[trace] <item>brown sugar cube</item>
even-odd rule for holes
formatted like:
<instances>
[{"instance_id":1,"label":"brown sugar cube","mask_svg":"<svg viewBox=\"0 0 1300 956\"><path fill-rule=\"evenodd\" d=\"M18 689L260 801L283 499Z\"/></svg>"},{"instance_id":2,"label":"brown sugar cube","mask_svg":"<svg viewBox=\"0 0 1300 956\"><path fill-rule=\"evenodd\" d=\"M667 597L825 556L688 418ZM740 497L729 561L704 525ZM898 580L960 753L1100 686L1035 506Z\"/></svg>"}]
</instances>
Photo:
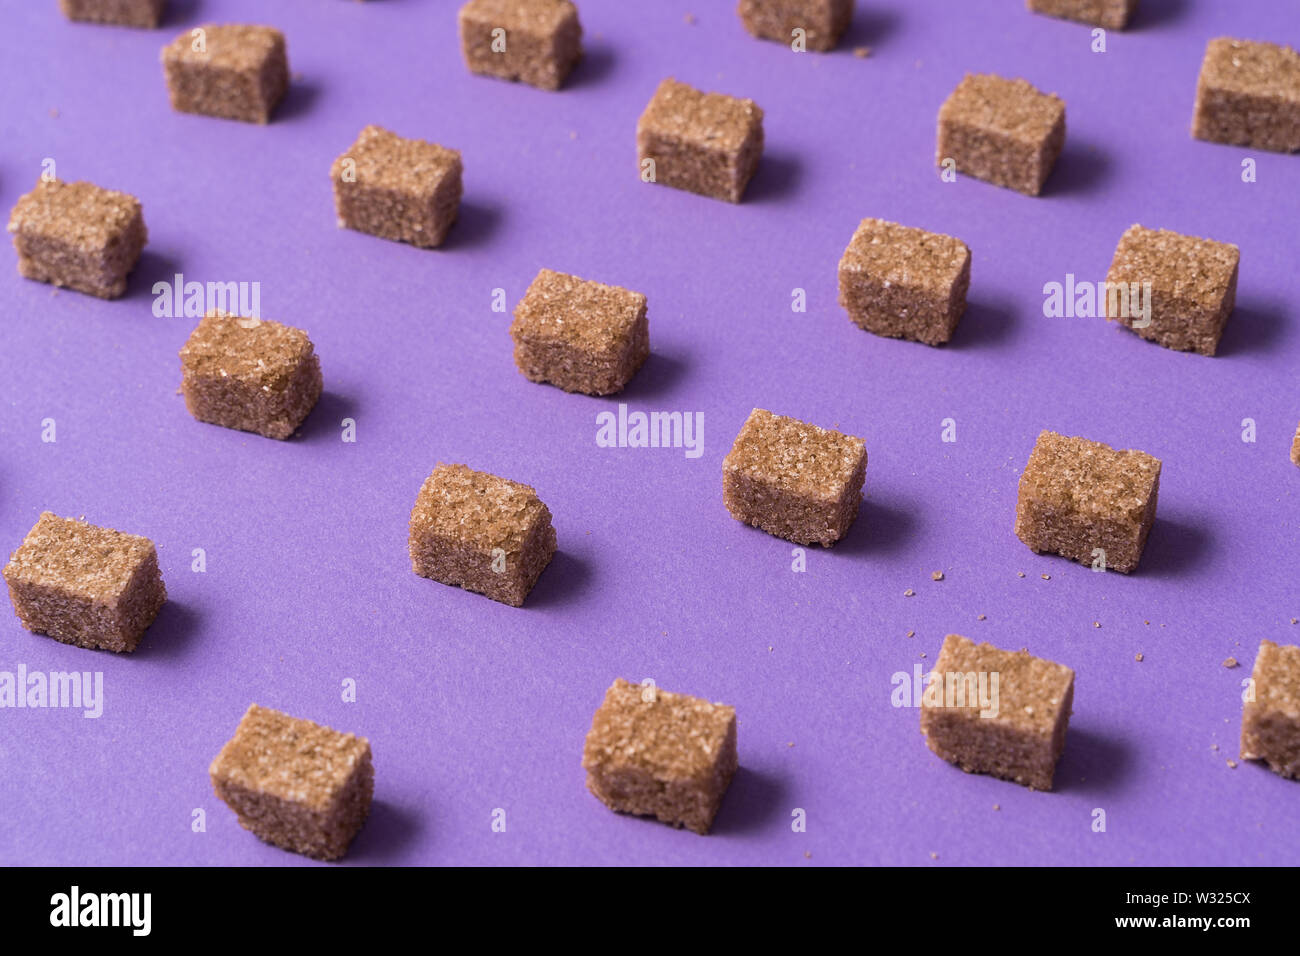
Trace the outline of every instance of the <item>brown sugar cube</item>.
<instances>
[{"instance_id":1,"label":"brown sugar cube","mask_svg":"<svg viewBox=\"0 0 1300 956\"><path fill-rule=\"evenodd\" d=\"M368 816L373 796L373 762L368 740L252 704L241 720L233 737L226 743L211 764L209 772L215 794L237 814L240 825L267 843L320 860L335 860L343 856Z\"/></svg>"},{"instance_id":2,"label":"brown sugar cube","mask_svg":"<svg viewBox=\"0 0 1300 956\"><path fill-rule=\"evenodd\" d=\"M566 391L605 396L622 390L650 354L645 295L542 268L515 309L510 333L514 342L514 359L521 372L532 381L553 383Z\"/></svg>"},{"instance_id":3,"label":"brown sugar cube","mask_svg":"<svg viewBox=\"0 0 1300 956\"><path fill-rule=\"evenodd\" d=\"M470 72L526 83L545 90L558 90L582 55L581 40L582 32L577 9L570 0L470 0L460 9L458 18L462 52Z\"/></svg>"},{"instance_id":4,"label":"brown sugar cube","mask_svg":"<svg viewBox=\"0 0 1300 956\"><path fill-rule=\"evenodd\" d=\"M966 244L955 238L869 217L861 221L838 265L839 301L856 325L879 336L909 339L934 346L950 340L964 311L970 279L971 255Z\"/></svg>"},{"instance_id":5,"label":"brown sugar cube","mask_svg":"<svg viewBox=\"0 0 1300 956\"><path fill-rule=\"evenodd\" d=\"M69 20L147 28L154 28L158 26L166 4L166 0L59 0L60 9Z\"/></svg>"},{"instance_id":6,"label":"brown sugar cube","mask_svg":"<svg viewBox=\"0 0 1300 956\"><path fill-rule=\"evenodd\" d=\"M630 683L620 677L610 686L585 738L582 764L587 773L587 789L615 812L654 817L662 822L706 835L738 766L735 708L699 698Z\"/></svg>"},{"instance_id":7,"label":"brown sugar cube","mask_svg":"<svg viewBox=\"0 0 1300 956\"><path fill-rule=\"evenodd\" d=\"M78 647L124 652L133 651L167 599L154 544L145 538L43 512L3 570L16 614L26 629Z\"/></svg>"},{"instance_id":8,"label":"brown sugar cube","mask_svg":"<svg viewBox=\"0 0 1300 956\"><path fill-rule=\"evenodd\" d=\"M271 27L233 24L217 25L209 24L183 33L161 51L164 73L172 107L178 111L261 124L268 123L273 111L288 90L289 74L285 38L281 32Z\"/></svg>"},{"instance_id":9,"label":"brown sugar cube","mask_svg":"<svg viewBox=\"0 0 1300 956\"><path fill-rule=\"evenodd\" d=\"M1065 103L1054 94L1044 94L1022 79L1008 79L992 74L967 74L939 110L937 160L939 166L951 158L957 171L1029 195L1039 195L1063 147L1065 138Z\"/></svg>"},{"instance_id":10,"label":"brown sugar cube","mask_svg":"<svg viewBox=\"0 0 1300 956\"><path fill-rule=\"evenodd\" d=\"M1288 46L1220 37L1209 41L1198 81L1192 132L1194 137L1204 140L1282 152L1300 151L1300 53Z\"/></svg>"},{"instance_id":11,"label":"brown sugar cube","mask_svg":"<svg viewBox=\"0 0 1300 956\"><path fill-rule=\"evenodd\" d=\"M794 43L796 30L803 30L804 44L808 50L825 51L833 49L849 25L854 10L854 0L741 0L737 12L746 30L753 36L789 44Z\"/></svg>"},{"instance_id":12,"label":"brown sugar cube","mask_svg":"<svg viewBox=\"0 0 1300 956\"><path fill-rule=\"evenodd\" d=\"M461 153L427 141L403 138L379 126L365 126L352 146L331 165L331 177L339 226L392 240L403 241L424 249L440 246L457 217L463 192Z\"/></svg>"},{"instance_id":13,"label":"brown sugar cube","mask_svg":"<svg viewBox=\"0 0 1300 956\"><path fill-rule=\"evenodd\" d=\"M137 264L148 237L139 200L129 194L101 188L85 181L67 183L42 179L32 191L22 196L13 209L7 225L18 254L18 272L25 277L108 299L119 297L125 292L128 276Z\"/></svg>"},{"instance_id":14,"label":"brown sugar cube","mask_svg":"<svg viewBox=\"0 0 1300 956\"><path fill-rule=\"evenodd\" d=\"M1137 6L1139 0L1027 0L1028 9L1034 12L1094 25L1109 29L1125 29Z\"/></svg>"},{"instance_id":15,"label":"brown sugar cube","mask_svg":"<svg viewBox=\"0 0 1300 956\"><path fill-rule=\"evenodd\" d=\"M857 515L868 461L864 440L755 408L747 419L723 463L724 502L733 517L776 536L804 545L816 543L829 547L845 535Z\"/></svg>"},{"instance_id":16,"label":"brown sugar cube","mask_svg":"<svg viewBox=\"0 0 1300 956\"><path fill-rule=\"evenodd\" d=\"M197 420L281 440L289 438L305 419L321 395L323 383L319 361L306 332L275 322L211 311L204 316L180 351L183 378L182 389L188 409Z\"/></svg>"},{"instance_id":17,"label":"brown sugar cube","mask_svg":"<svg viewBox=\"0 0 1300 956\"><path fill-rule=\"evenodd\" d=\"M763 111L753 101L715 93L705 93L670 78L661 83L637 123L638 156L642 179L738 204L756 169L764 146Z\"/></svg>"},{"instance_id":18,"label":"brown sugar cube","mask_svg":"<svg viewBox=\"0 0 1300 956\"><path fill-rule=\"evenodd\" d=\"M1039 553L1055 553L1082 563L1126 573L1136 569L1156 513L1161 461L1139 450L1117 450L1105 444L1076 437L1068 437L1046 430L1039 435L1019 483L1015 533L1028 547Z\"/></svg>"},{"instance_id":19,"label":"brown sugar cube","mask_svg":"<svg viewBox=\"0 0 1300 956\"><path fill-rule=\"evenodd\" d=\"M1243 704L1240 752L1243 759L1262 760L1277 774L1294 779L1300 779L1300 645L1280 645L1268 640L1262 640L1252 673L1254 697Z\"/></svg>"},{"instance_id":20,"label":"brown sugar cube","mask_svg":"<svg viewBox=\"0 0 1300 956\"><path fill-rule=\"evenodd\" d=\"M1122 235L1107 275L1105 314L1109 320L1116 320L1144 338L1170 349L1196 352L1210 357L1215 354L1226 322L1234 306L1238 276L1239 250L1236 245L1160 230L1151 230L1135 224ZM1149 323L1145 308L1137 304L1150 302ZM1146 290L1149 282L1149 301Z\"/></svg>"},{"instance_id":21,"label":"brown sugar cube","mask_svg":"<svg viewBox=\"0 0 1300 956\"><path fill-rule=\"evenodd\" d=\"M931 751L969 773L984 773L1042 791L1051 790L1055 768L1062 752L1073 700L1074 672L1068 667L1020 651L1010 652L954 634L947 635L922 697L921 730Z\"/></svg>"},{"instance_id":22,"label":"brown sugar cube","mask_svg":"<svg viewBox=\"0 0 1300 956\"><path fill-rule=\"evenodd\" d=\"M556 551L556 535L549 510L532 487L459 465L439 463L423 484L410 516L409 549L413 571L418 575L481 594L514 607L520 607Z\"/></svg>"},{"instance_id":23,"label":"brown sugar cube","mask_svg":"<svg viewBox=\"0 0 1300 956\"><path fill-rule=\"evenodd\" d=\"M1298 426L1291 448L1290 455L1290 459L1295 465L1300 466L1300 426Z\"/></svg>"}]
</instances>

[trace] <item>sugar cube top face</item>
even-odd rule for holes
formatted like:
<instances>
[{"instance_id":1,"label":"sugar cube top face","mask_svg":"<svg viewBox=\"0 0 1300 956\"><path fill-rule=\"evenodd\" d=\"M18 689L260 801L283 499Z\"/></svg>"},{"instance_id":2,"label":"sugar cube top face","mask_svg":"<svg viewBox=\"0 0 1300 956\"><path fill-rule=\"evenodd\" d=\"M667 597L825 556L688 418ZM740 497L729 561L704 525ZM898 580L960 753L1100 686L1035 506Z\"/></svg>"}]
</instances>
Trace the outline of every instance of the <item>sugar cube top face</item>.
<instances>
[{"instance_id":1,"label":"sugar cube top face","mask_svg":"<svg viewBox=\"0 0 1300 956\"><path fill-rule=\"evenodd\" d=\"M1215 355L1225 324L1234 307L1240 255L1236 245L1160 230L1153 230L1134 224L1124 234L1117 247L1106 281L1124 285L1130 306L1123 308L1123 299L1116 297L1113 308L1108 290L1106 305L1107 318L1119 321L1144 338L1171 349L1196 352L1208 356ZM1150 282L1151 293L1149 325L1133 305L1135 293L1140 292Z\"/></svg>"},{"instance_id":2,"label":"sugar cube top face","mask_svg":"<svg viewBox=\"0 0 1300 956\"><path fill-rule=\"evenodd\" d=\"M238 814L240 824L267 842L318 859L336 859L342 856L368 814L373 794L373 765L369 741L253 704L244 715L233 737L225 744L209 768L215 793Z\"/></svg>"},{"instance_id":3,"label":"sugar cube top face","mask_svg":"<svg viewBox=\"0 0 1300 956\"><path fill-rule=\"evenodd\" d=\"M438 186L447 180L459 177L463 169L460 152L428 141L402 137L377 125L367 125L350 148L333 163L331 173L336 182L341 181L345 172L353 174L356 185L382 187L404 193L418 193L430 197L436 194Z\"/></svg>"},{"instance_id":4,"label":"sugar cube top face","mask_svg":"<svg viewBox=\"0 0 1300 956\"><path fill-rule=\"evenodd\" d=\"M470 0L460 9L458 18L463 56L469 69L475 73L523 82L545 90L558 90L581 57L582 30L577 9L570 0Z\"/></svg>"},{"instance_id":5,"label":"sugar cube top face","mask_svg":"<svg viewBox=\"0 0 1300 956\"><path fill-rule=\"evenodd\" d=\"M994 74L967 74L941 108L955 120L995 133L1036 144L1048 136L1063 116L1065 108L1062 100L1054 94L1044 94L1022 78L1010 79Z\"/></svg>"},{"instance_id":6,"label":"sugar cube top face","mask_svg":"<svg viewBox=\"0 0 1300 956\"><path fill-rule=\"evenodd\" d=\"M470 469L465 465L440 463L424 484L417 513L412 516L422 530L439 535L454 536L462 542L487 549L500 548L505 551L507 559L520 555L532 527L542 519L549 520L549 511L531 486Z\"/></svg>"},{"instance_id":7,"label":"sugar cube top face","mask_svg":"<svg viewBox=\"0 0 1300 956\"><path fill-rule=\"evenodd\" d=\"M724 503L735 518L795 543L832 545L845 534L858 513L867 460L864 440L756 408L745 422L723 464Z\"/></svg>"},{"instance_id":8,"label":"sugar cube top face","mask_svg":"<svg viewBox=\"0 0 1300 956\"><path fill-rule=\"evenodd\" d=\"M1125 29L1137 7L1138 0L1027 0L1028 9L1035 12L1094 25L1109 29Z\"/></svg>"},{"instance_id":9,"label":"sugar cube top face","mask_svg":"<svg viewBox=\"0 0 1300 956\"><path fill-rule=\"evenodd\" d=\"M947 635L922 699L921 730L931 751L968 772L985 773L1039 790L1051 790L1056 765L1063 749L1073 698L1074 673L1070 668L1023 652L1010 652L954 634Z\"/></svg>"},{"instance_id":10,"label":"sugar cube top face","mask_svg":"<svg viewBox=\"0 0 1300 956\"><path fill-rule=\"evenodd\" d=\"M1300 780L1300 645L1280 645L1268 640L1262 640L1252 673L1254 697L1243 704L1241 755L1243 759L1263 760L1276 774Z\"/></svg>"},{"instance_id":11,"label":"sugar cube top face","mask_svg":"<svg viewBox=\"0 0 1300 956\"><path fill-rule=\"evenodd\" d=\"M851 21L855 0L740 0L737 12L746 30L753 36L791 45L796 42L796 30L801 31L805 47L809 50L826 51L834 48Z\"/></svg>"},{"instance_id":12,"label":"sugar cube top face","mask_svg":"<svg viewBox=\"0 0 1300 956\"><path fill-rule=\"evenodd\" d=\"M936 164L943 165L946 159L954 160L957 171L1029 195L1039 195L1065 143L1065 102L1055 95L1042 93L1024 79L1010 79L990 74L967 74L940 108Z\"/></svg>"},{"instance_id":13,"label":"sugar cube top face","mask_svg":"<svg viewBox=\"0 0 1300 956\"><path fill-rule=\"evenodd\" d=\"M1283 152L1300 151L1300 53L1287 46L1221 37L1209 40L1198 81L1193 123L1193 136L1204 140Z\"/></svg>"},{"instance_id":14,"label":"sugar cube top face","mask_svg":"<svg viewBox=\"0 0 1300 956\"><path fill-rule=\"evenodd\" d=\"M441 245L457 217L463 190L461 153L424 140L404 138L376 125L365 126L351 147L333 162L330 170L339 226L428 249Z\"/></svg>"},{"instance_id":15,"label":"sugar cube top face","mask_svg":"<svg viewBox=\"0 0 1300 956\"><path fill-rule=\"evenodd\" d=\"M701 91L668 77L659 86L637 123L638 155L644 178L647 174L647 161L652 161L654 182L732 202L739 202L758 165L763 146L763 111L752 100Z\"/></svg>"},{"instance_id":16,"label":"sugar cube top face","mask_svg":"<svg viewBox=\"0 0 1300 956\"><path fill-rule=\"evenodd\" d=\"M1136 569L1155 515L1161 468L1160 460L1138 450L1117 450L1105 444L1044 430L1039 436L1020 480L1015 532L1033 551L1055 553L1083 563L1096 565L1100 548L1106 569L1127 572Z\"/></svg>"},{"instance_id":17,"label":"sugar cube top face","mask_svg":"<svg viewBox=\"0 0 1300 956\"><path fill-rule=\"evenodd\" d=\"M618 351L626 345L646 309L646 297L639 293L543 268L530 285L524 297L515 309L512 329L531 338L562 343L589 353L602 354Z\"/></svg>"},{"instance_id":18,"label":"sugar cube top face","mask_svg":"<svg viewBox=\"0 0 1300 956\"><path fill-rule=\"evenodd\" d=\"M549 510L531 487L457 464L439 463L423 484L412 511L409 526L409 552L415 574L478 593L515 607L520 607L556 551L556 537Z\"/></svg>"},{"instance_id":19,"label":"sugar cube top face","mask_svg":"<svg viewBox=\"0 0 1300 956\"><path fill-rule=\"evenodd\" d=\"M542 268L515 309L510 333L515 344L515 363L530 380L554 384L568 391L597 395L612 394L621 390L649 356L649 345L646 297L639 293Z\"/></svg>"},{"instance_id":20,"label":"sugar cube top face","mask_svg":"<svg viewBox=\"0 0 1300 956\"><path fill-rule=\"evenodd\" d=\"M125 292L128 275L137 263L148 237L139 200L127 193L104 189L86 181L68 182L41 179L32 191L22 196L12 210L7 226L18 254L18 271L25 277L105 298L117 298Z\"/></svg>"},{"instance_id":21,"label":"sugar cube top face","mask_svg":"<svg viewBox=\"0 0 1300 956\"><path fill-rule=\"evenodd\" d=\"M229 784L260 792L319 810L327 808L338 799L343 785L356 767L370 756L368 740L253 704L242 718L234 736L223 747L211 765L210 772Z\"/></svg>"},{"instance_id":22,"label":"sugar cube top face","mask_svg":"<svg viewBox=\"0 0 1300 956\"><path fill-rule=\"evenodd\" d=\"M166 5L166 0L59 0L60 9L69 20L145 28L157 27Z\"/></svg>"},{"instance_id":23,"label":"sugar cube top face","mask_svg":"<svg viewBox=\"0 0 1300 956\"><path fill-rule=\"evenodd\" d=\"M180 352L186 372L201 376L215 376L248 379L261 389L283 387L293 368L312 347L305 332L276 322L212 311L205 315Z\"/></svg>"},{"instance_id":24,"label":"sugar cube top face","mask_svg":"<svg viewBox=\"0 0 1300 956\"><path fill-rule=\"evenodd\" d=\"M969 267L970 253L965 243L956 238L874 218L862 220L841 260L841 270L868 274L884 282L899 285L917 285L932 291L946 294Z\"/></svg>"},{"instance_id":25,"label":"sugar cube top face","mask_svg":"<svg viewBox=\"0 0 1300 956\"><path fill-rule=\"evenodd\" d=\"M183 33L162 50L162 61L172 107L178 111L263 124L268 123L273 111L288 90L289 74L285 38L279 30L265 26L230 24L208 24Z\"/></svg>"},{"instance_id":26,"label":"sugar cube top face","mask_svg":"<svg viewBox=\"0 0 1300 956\"><path fill-rule=\"evenodd\" d=\"M202 41L191 31L184 32L163 49L164 62L198 65L240 73L260 68L268 59L285 50L284 35L278 30L268 26L233 24L206 24L196 29L203 31Z\"/></svg>"},{"instance_id":27,"label":"sugar cube top face","mask_svg":"<svg viewBox=\"0 0 1300 956\"><path fill-rule=\"evenodd\" d=\"M949 341L964 311L970 278L971 256L969 248L959 239L878 219L863 219L841 258L838 269L840 302L857 325L878 335L909 339L934 346Z\"/></svg>"},{"instance_id":28,"label":"sugar cube top face","mask_svg":"<svg viewBox=\"0 0 1300 956\"><path fill-rule=\"evenodd\" d=\"M854 478L866 456L864 440L755 407L747 419L726 459L726 468L772 484L779 489L799 495L838 500L854 482Z\"/></svg>"},{"instance_id":29,"label":"sugar cube top face","mask_svg":"<svg viewBox=\"0 0 1300 956\"><path fill-rule=\"evenodd\" d=\"M201 320L181 350L182 389L189 411L200 421L260 434L274 439L285 439L293 434L319 399L323 385L319 362L306 332L277 322L211 311Z\"/></svg>"},{"instance_id":30,"label":"sugar cube top face","mask_svg":"<svg viewBox=\"0 0 1300 956\"><path fill-rule=\"evenodd\" d=\"M50 512L43 512L20 546L11 556L4 572L28 584L68 591L92 601L107 603L115 601L127 590L140 567L152 560L156 562L156 548L149 539L72 519L61 518Z\"/></svg>"},{"instance_id":31,"label":"sugar cube top face","mask_svg":"<svg viewBox=\"0 0 1300 956\"><path fill-rule=\"evenodd\" d=\"M744 148L752 138L756 123L761 124L763 112L752 100L742 99L719 93L701 91L671 78L663 80L640 119L639 127L663 137L672 137L684 143L706 144L722 152L735 153Z\"/></svg>"},{"instance_id":32,"label":"sugar cube top face","mask_svg":"<svg viewBox=\"0 0 1300 956\"><path fill-rule=\"evenodd\" d=\"M572 0L469 0L460 9L460 17L476 20L491 21L494 25L507 30L522 30L538 34L551 34L576 17L577 9Z\"/></svg>"},{"instance_id":33,"label":"sugar cube top face","mask_svg":"<svg viewBox=\"0 0 1300 956\"><path fill-rule=\"evenodd\" d=\"M16 614L27 629L80 647L125 652L134 650L145 630L154 620L166 597L154 544L146 538L43 512L3 570Z\"/></svg>"},{"instance_id":34,"label":"sugar cube top face","mask_svg":"<svg viewBox=\"0 0 1300 956\"><path fill-rule=\"evenodd\" d=\"M585 739L582 762L589 790L614 811L654 817L663 822L704 834L709 831L727 788L738 766L735 708L696 697L636 685L620 678L609 688Z\"/></svg>"}]
</instances>

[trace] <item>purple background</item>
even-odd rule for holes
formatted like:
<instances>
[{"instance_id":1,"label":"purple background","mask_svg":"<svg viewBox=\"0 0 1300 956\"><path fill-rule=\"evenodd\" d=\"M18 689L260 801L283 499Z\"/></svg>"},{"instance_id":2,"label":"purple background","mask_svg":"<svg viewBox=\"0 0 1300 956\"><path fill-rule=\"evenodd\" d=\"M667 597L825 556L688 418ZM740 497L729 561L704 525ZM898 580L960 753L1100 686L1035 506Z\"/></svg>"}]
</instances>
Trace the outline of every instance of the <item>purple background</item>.
<instances>
[{"instance_id":1,"label":"purple background","mask_svg":"<svg viewBox=\"0 0 1300 956\"><path fill-rule=\"evenodd\" d=\"M1298 472L1286 455L1300 412L1295 321L1299 158L1198 142L1187 132L1205 40L1223 34L1297 44L1300 25L1293 2L1144 1L1135 25L1092 54L1088 27L1029 14L1020 1L860 0L851 34L833 55L800 54L745 34L729 0L581 0L588 57L560 94L469 75L458 56L454 0L177 0L162 31L68 24L51 1L4 0L0 36L0 207L7 211L53 157L60 176L129 191L142 199L151 241L126 297L110 303L21 279L1 252L0 547L13 549L44 508L154 539L171 599L134 656L85 652L0 622L0 669L103 670L106 713L0 710L0 863L305 863L246 834L211 792L206 768L251 700L371 738L378 804L348 859L358 863L937 864L1278 864L1295 862L1300 786L1237 758L1241 688L1261 637L1295 643ZM1058 659L1077 670L1075 710L1053 794L962 773L926 750L915 710L892 707L890 675L932 663L946 632ZM709 838L609 812L584 790L581 742L605 688L618 675L736 705L742 765ZM195 320L153 316L151 285L179 271L192 281L261 281L263 315L308 329L322 358L327 392L298 437L285 444L194 422L178 394L178 351ZM1012 533L1017 477L1042 427L1148 451L1164 460L1159 516L1137 574L1103 574L1028 550ZM791 573L791 545L735 522L721 504L720 460L753 405L865 436L870 455L865 506L848 539ZM1134 221L1240 245L1239 301L1216 359L1169 352L1099 319L1043 317L1043 282L1103 277L1119 235ZM440 458L532 483L553 512L561 549L522 610L413 576L405 549L408 513L422 480ZM542 266L641 290L649 297L653 356L621 398L598 400L527 382L513 367L506 315L489 308L497 286L513 305ZM835 263L861 216L882 217L962 237L974 251L970 306L953 342L941 349L876 338L853 327L836 303ZM1068 101L1069 140L1042 199L968 180L942 184L933 165L935 112L966 69L1020 75ZM462 217L443 250L425 251L336 228L327 169L367 122L462 149L467 173ZM767 153L740 207L638 182L634 123L664 75L757 101L766 111ZM171 112L157 51L184 28L205 21L269 22L286 32L295 84L268 128ZM595 414L622 401L639 410L703 411L706 453L596 447ZM1258 183L1240 181L1243 157L1258 160ZM340 441L342 418L357 419L358 443ZM342 679L358 680L359 702L340 701ZM807 289L807 314L791 312L793 288ZM958 442L939 441L945 417L957 419ZM807 833L791 832L791 809L807 810ZM1108 832L1091 832L1092 808L1107 810ZM190 572L194 547L207 550L207 573ZM45 417L57 420L57 444L40 442ZM192 809L207 811L207 833L191 833ZM506 809L507 833L491 832L492 809ZM1245 417L1258 422L1258 443L1240 440Z\"/></svg>"}]
</instances>

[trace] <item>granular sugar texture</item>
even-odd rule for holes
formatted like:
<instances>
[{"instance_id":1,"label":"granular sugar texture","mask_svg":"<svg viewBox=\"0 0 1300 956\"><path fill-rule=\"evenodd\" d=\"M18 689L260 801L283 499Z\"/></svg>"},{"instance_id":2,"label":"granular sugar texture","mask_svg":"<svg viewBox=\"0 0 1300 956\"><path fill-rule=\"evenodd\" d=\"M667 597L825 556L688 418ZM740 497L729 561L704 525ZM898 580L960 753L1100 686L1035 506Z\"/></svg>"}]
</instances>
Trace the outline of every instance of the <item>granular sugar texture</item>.
<instances>
[{"instance_id":1,"label":"granular sugar texture","mask_svg":"<svg viewBox=\"0 0 1300 956\"><path fill-rule=\"evenodd\" d=\"M931 751L969 773L984 773L1038 790L1051 790L1056 765L1063 750L1073 699L1074 673L1070 668L1022 652L1010 652L954 634L947 635L922 699L921 730Z\"/></svg>"},{"instance_id":2,"label":"granular sugar texture","mask_svg":"<svg viewBox=\"0 0 1300 956\"><path fill-rule=\"evenodd\" d=\"M740 202L749 181L755 173L764 146L763 111L752 100L701 91L670 78L660 84L637 124L637 147L642 176L660 184L735 203Z\"/></svg>"},{"instance_id":3,"label":"granular sugar texture","mask_svg":"<svg viewBox=\"0 0 1300 956\"><path fill-rule=\"evenodd\" d=\"M551 383L567 391L604 396L621 391L650 354L646 297L639 293L542 268L515 309L510 331L514 344L514 359L521 372L532 381Z\"/></svg>"},{"instance_id":4,"label":"granular sugar texture","mask_svg":"<svg viewBox=\"0 0 1300 956\"><path fill-rule=\"evenodd\" d=\"M798 544L831 546L847 532L858 512L868 459L863 439L755 408L751 412L723 463L724 504L736 519Z\"/></svg>"},{"instance_id":5,"label":"granular sugar texture","mask_svg":"<svg viewBox=\"0 0 1300 956\"><path fill-rule=\"evenodd\" d=\"M457 464L439 463L423 484L410 515L408 544L413 571L418 575L484 595L497 601L519 608L556 552L557 541L549 510L531 487Z\"/></svg>"},{"instance_id":6,"label":"granular sugar texture","mask_svg":"<svg viewBox=\"0 0 1300 956\"><path fill-rule=\"evenodd\" d=\"M182 371L182 390L188 410L197 420L281 440L289 438L303 422L322 394L323 382L319 361L306 332L277 322L210 311L199 323L180 352Z\"/></svg>"},{"instance_id":7,"label":"granular sugar texture","mask_svg":"<svg viewBox=\"0 0 1300 956\"><path fill-rule=\"evenodd\" d=\"M699 698L630 683L620 678L611 685L593 719L584 744L582 765L587 773L587 788L606 805L617 812L646 816L702 834L708 833L738 765L735 708Z\"/></svg>"},{"instance_id":8,"label":"granular sugar texture","mask_svg":"<svg viewBox=\"0 0 1300 956\"><path fill-rule=\"evenodd\" d=\"M118 298L126 291L128 274L135 268L148 237L139 200L125 193L104 189L85 181L69 182L41 179L32 191L22 196L12 210L8 225L18 256L18 271L25 277L107 299Z\"/></svg>"},{"instance_id":9,"label":"granular sugar texture","mask_svg":"<svg viewBox=\"0 0 1300 956\"><path fill-rule=\"evenodd\" d=\"M373 796L373 762L368 740L253 704L249 707L232 738L223 747L209 768L215 794L237 814L240 825L268 843L320 860L335 860L343 856L368 816Z\"/></svg>"},{"instance_id":10,"label":"granular sugar texture","mask_svg":"<svg viewBox=\"0 0 1300 956\"><path fill-rule=\"evenodd\" d=\"M78 647L123 652L134 651L145 631L151 625L167 598L153 542L146 538L43 512L5 567L3 573L16 614L26 629Z\"/></svg>"}]
</instances>

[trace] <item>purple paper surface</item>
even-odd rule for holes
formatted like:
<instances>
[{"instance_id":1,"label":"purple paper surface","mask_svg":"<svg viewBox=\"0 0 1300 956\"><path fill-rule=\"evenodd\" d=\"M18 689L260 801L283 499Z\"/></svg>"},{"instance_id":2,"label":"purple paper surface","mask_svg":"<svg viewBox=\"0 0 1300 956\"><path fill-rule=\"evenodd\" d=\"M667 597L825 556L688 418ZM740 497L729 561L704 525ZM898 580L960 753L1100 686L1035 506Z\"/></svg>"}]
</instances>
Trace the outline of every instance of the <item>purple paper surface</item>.
<instances>
[{"instance_id":1,"label":"purple paper surface","mask_svg":"<svg viewBox=\"0 0 1300 956\"><path fill-rule=\"evenodd\" d=\"M105 702L98 720L69 709L0 709L0 864L293 864L310 862L261 843L213 795L206 768L251 701L369 737L376 762L376 804L348 862L448 864L1290 864L1300 845L1300 785L1237 758L1242 689L1261 639L1300 642L1296 562L1300 473L1286 454L1300 414L1297 241L1300 157L1194 141L1188 131L1204 43L1218 35L1300 44L1295 3L1145 0L1133 25L1094 54L1089 27L1027 13L1021 0L863 0L837 52L798 54L745 33L729 0L580 0L587 58L558 94L468 74L458 51L454 0L174 0L164 29L148 31L67 23L52 1L4 0L0 46L0 208L9 209L54 158L58 172L140 197L151 239L125 297L111 303L19 278L12 251L1 252L0 549L8 553L45 509L153 538L171 599L133 656L65 647L0 614L0 671L102 671ZM961 773L925 748L916 708L894 706L893 675L929 668L950 631L1065 663L1077 671L1074 711L1054 793ZM611 813L584 789L581 742L605 689L617 675L735 705L741 766L709 837ZM153 285L179 273L192 282L260 282L262 315L307 329L321 357L327 391L298 436L284 443L194 422L179 395L179 350L196 320L154 315ZM1041 428L1145 450L1164 460L1158 519L1136 574L1103 573L1030 551L1012 533L1018 475ZM1242 251L1238 299L1217 358L1169 352L1098 318L1045 318L1044 282L1103 278L1119 236L1133 222L1236 243ZM846 540L792 572L793 545L736 522L721 504L720 460L755 405L865 437L870 457L863 510ZM442 459L532 484L553 512L560 550L522 610L414 576L406 551L407 516L423 478ZM515 369L497 288L512 307L541 266L639 290L648 296L653 356L621 397L595 399L528 382ZM952 343L938 350L857 330L836 303L835 263L865 215L960 236L974 253L970 306ZM430 252L336 228L327 168L368 122L462 150L466 173L462 215L444 248ZM966 70L1020 76L1068 102L1068 143L1043 197L1030 198L967 178L945 184L934 167L935 113ZM766 113L767 151L741 206L639 182L634 125L659 80L666 76L757 101ZM199 22L267 22L285 31L295 82L265 128L170 111L158 49ZM704 451L597 447L597 413L628 410L704 413ZM792 290L806 289L807 312L792 311Z\"/></svg>"}]
</instances>

